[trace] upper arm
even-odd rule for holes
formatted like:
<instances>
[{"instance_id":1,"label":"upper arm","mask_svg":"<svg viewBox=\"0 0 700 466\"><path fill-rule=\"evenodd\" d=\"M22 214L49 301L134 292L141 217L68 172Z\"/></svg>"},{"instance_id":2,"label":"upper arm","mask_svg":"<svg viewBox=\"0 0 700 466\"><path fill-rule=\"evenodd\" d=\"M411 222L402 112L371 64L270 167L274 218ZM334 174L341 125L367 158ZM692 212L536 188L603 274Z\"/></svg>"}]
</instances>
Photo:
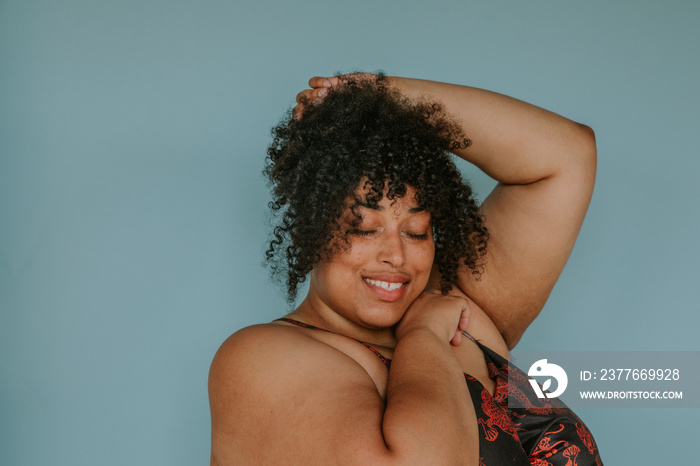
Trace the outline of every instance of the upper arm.
<instances>
[{"instance_id":1,"label":"upper arm","mask_svg":"<svg viewBox=\"0 0 700 466\"><path fill-rule=\"evenodd\" d=\"M490 235L483 272L479 279L475 279L470 270L463 266L459 274L458 286L490 316L511 348L516 344L527 327L537 315L544 305L570 254L583 221L592 193L595 176L595 145L592 130L578 124L578 131L560 157L560 166L548 177L529 184L513 184L499 183L480 208Z\"/></svg>"},{"instance_id":2,"label":"upper arm","mask_svg":"<svg viewBox=\"0 0 700 466\"><path fill-rule=\"evenodd\" d=\"M209 388L212 422L212 463L222 466L233 464L336 464L374 463L388 456L381 429L384 404L371 379L360 366L342 353L318 346L320 342L283 329L261 326L242 330L225 342L215 357L210 371Z\"/></svg>"}]
</instances>

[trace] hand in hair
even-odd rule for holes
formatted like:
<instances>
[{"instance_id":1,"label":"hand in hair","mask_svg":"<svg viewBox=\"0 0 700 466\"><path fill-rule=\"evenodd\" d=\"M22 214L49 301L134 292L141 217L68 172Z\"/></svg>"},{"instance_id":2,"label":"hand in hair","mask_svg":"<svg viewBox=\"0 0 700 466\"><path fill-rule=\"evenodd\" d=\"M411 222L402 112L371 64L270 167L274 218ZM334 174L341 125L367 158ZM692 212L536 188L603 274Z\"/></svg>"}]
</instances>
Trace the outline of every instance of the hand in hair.
<instances>
[{"instance_id":1,"label":"hand in hair","mask_svg":"<svg viewBox=\"0 0 700 466\"><path fill-rule=\"evenodd\" d=\"M304 112L304 108L309 105L313 105L322 101L327 94L329 89L337 86L342 81L351 78L356 82L371 81L376 78L376 75L369 73L352 73L348 74L329 77L322 77L316 76L311 78L308 84L311 89L306 89L298 93L296 97L297 104L292 111L295 119L300 119Z\"/></svg>"}]
</instances>

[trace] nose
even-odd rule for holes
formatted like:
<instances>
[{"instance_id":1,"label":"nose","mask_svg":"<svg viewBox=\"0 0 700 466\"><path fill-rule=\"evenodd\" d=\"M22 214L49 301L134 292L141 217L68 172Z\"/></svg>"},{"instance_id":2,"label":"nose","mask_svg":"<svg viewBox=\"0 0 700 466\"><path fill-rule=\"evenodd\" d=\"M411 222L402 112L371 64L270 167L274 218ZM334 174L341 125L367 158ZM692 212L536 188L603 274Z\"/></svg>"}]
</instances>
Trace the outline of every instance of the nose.
<instances>
[{"instance_id":1,"label":"nose","mask_svg":"<svg viewBox=\"0 0 700 466\"><path fill-rule=\"evenodd\" d=\"M404 245L399 231L386 231L380 236L380 241L378 255L378 259L380 262L389 264L394 267L401 267L405 262L405 256Z\"/></svg>"}]
</instances>

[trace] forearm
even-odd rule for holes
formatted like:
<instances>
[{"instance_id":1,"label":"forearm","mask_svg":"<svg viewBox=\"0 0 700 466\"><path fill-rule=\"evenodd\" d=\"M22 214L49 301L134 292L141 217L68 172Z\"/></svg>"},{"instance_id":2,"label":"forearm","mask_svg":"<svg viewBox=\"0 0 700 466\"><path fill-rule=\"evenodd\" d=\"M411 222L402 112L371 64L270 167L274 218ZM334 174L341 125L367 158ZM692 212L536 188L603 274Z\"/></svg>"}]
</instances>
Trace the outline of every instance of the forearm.
<instances>
[{"instance_id":1,"label":"forearm","mask_svg":"<svg viewBox=\"0 0 700 466\"><path fill-rule=\"evenodd\" d=\"M471 140L471 145L465 149L456 150L455 154L474 164L497 181L507 184L528 184L548 178L586 163L586 159L592 152L592 132L586 127L546 110L504 95L471 87L416 79L391 77L389 82L409 98L424 98L440 102L448 114L460 124L467 137Z\"/></svg>"},{"instance_id":2,"label":"forearm","mask_svg":"<svg viewBox=\"0 0 700 466\"><path fill-rule=\"evenodd\" d=\"M441 341L429 331L418 330L405 335L399 342L394 353L387 391L383 428L384 437L389 450L400 458L406 458L412 464L476 464L478 460L478 436L474 408L459 364L448 344Z\"/></svg>"}]
</instances>

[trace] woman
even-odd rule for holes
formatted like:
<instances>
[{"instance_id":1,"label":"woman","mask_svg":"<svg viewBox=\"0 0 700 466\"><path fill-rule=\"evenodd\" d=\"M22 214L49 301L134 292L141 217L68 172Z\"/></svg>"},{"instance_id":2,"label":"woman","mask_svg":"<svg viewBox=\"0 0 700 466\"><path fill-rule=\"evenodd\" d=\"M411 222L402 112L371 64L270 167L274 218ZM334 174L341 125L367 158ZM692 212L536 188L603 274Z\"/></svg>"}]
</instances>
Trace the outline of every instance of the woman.
<instances>
[{"instance_id":1,"label":"woman","mask_svg":"<svg viewBox=\"0 0 700 466\"><path fill-rule=\"evenodd\" d=\"M300 92L293 115L276 128L266 171L274 187L273 209L283 215L267 254L277 275L286 275L290 300L308 276L310 290L301 305L283 319L238 331L223 344L212 363L209 385L212 416L212 464L539 464L601 464L594 441L581 421L562 404L548 403L530 411L507 408L508 349L513 347L542 308L571 251L590 200L595 176L595 142L591 129L539 108L486 90L420 80L359 74L329 78L311 78L310 89ZM446 153L446 149L475 165L500 183L478 208Z\"/></svg>"}]
</instances>

